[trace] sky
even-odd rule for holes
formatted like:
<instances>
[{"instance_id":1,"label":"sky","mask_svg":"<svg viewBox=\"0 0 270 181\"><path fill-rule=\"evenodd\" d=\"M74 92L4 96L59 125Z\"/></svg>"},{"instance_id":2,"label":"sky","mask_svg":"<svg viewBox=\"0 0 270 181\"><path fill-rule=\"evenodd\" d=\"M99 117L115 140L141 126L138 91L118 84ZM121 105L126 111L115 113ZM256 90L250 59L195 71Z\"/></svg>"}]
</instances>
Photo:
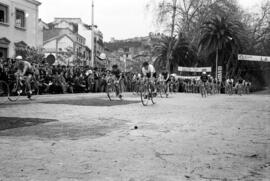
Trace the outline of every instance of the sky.
<instances>
[{"instance_id":1,"label":"sky","mask_svg":"<svg viewBox=\"0 0 270 181\"><path fill-rule=\"evenodd\" d=\"M95 8L94 12L95 16L95 23L103 34L105 41L109 41L113 36L116 39L125 39L134 37L139 36L146 36L150 32L158 32L160 28L156 26L153 20L151 11L147 10L146 6L149 1L158 1L156 0L94 0ZM44 22L48 23L53 21L54 17L66 17L81 18L83 22L87 24L91 24L91 0L39 0L42 4L39 8L39 16ZM246 9L249 9L256 4L261 2L263 0L238 0L241 6L242 6Z\"/></svg>"}]
</instances>

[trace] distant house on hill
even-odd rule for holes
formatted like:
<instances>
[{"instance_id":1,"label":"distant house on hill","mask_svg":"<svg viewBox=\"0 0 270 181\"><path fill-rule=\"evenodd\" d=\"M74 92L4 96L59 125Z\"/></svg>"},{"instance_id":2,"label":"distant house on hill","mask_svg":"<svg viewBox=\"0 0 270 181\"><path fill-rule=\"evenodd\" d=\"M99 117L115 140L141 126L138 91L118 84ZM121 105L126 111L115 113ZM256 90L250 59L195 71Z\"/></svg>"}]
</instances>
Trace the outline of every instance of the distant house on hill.
<instances>
[{"instance_id":1,"label":"distant house on hill","mask_svg":"<svg viewBox=\"0 0 270 181\"><path fill-rule=\"evenodd\" d=\"M112 38L113 41L105 43L105 46L109 60L110 61L120 65L123 69L125 65L127 70L134 70L138 63L141 64L145 61L152 62L153 60L152 54L152 50L154 43L163 35L159 34L157 35L149 33L149 36L143 37L137 37L124 40L116 40ZM110 57L114 57L112 58L110 60Z\"/></svg>"}]
</instances>

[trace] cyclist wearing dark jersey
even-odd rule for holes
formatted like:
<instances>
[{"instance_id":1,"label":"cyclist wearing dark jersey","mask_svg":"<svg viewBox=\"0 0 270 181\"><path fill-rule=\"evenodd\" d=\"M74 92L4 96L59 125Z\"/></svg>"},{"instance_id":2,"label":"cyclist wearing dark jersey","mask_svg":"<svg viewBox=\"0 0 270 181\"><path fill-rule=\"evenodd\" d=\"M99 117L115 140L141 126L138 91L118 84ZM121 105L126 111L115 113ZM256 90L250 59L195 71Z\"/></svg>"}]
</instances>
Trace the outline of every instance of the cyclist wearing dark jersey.
<instances>
[{"instance_id":1,"label":"cyclist wearing dark jersey","mask_svg":"<svg viewBox=\"0 0 270 181\"><path fill-rule=\"evenodd\" d=\"M170 81L170 77L168 72L163 72L162 74L166 83L168 83Z\"/></svg>"},{"instance_id":2,"label":"cyclist wearing dark jersey","mask_svg":"<svg viewBox=\"0 0 270 181\"><path fill-rule=\"evenodd\" d=\"M119 95L120 100L123 96L122 93L121 84L120 86L121 76L121 71L118 67L118 65L114 65L113 64L111 73L114 77L114 81L117 83L118 87L116 87L116 93L118 97Z\"/></svg>"},{"instance_id":3,"label":"cyclist wearing dark jersey","mask_svg":"<svg viewBox=\"0 0 270 181\"><path fill-rule=\"evenodd\" d=\"M112 76L113 74L118 81L121 77L121 71L118 67L118 65L113 65L112 68L112 72L111 70Z\"/></svg>"},{"instance_id":4,"label":"cyclist wearing dark jersey","mask_svg":"<svg viewBox=\"0 0 270 181\"><path fill-rule=\"evenodd\" d=\"M208 81L208 77L206 73L207 72L203 72L200 79L201 79L201 80L204 84Z\"/></svg>"}]
</instances>

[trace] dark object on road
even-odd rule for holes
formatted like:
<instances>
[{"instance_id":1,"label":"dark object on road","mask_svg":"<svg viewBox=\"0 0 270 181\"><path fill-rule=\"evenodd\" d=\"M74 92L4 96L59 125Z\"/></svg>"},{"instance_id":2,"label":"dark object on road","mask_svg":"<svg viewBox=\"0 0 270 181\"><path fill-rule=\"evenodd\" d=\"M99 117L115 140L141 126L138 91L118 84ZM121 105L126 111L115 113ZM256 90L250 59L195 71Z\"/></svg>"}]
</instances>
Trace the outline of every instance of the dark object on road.
<instances>
[{"instance_id":1,"label":"dark object on road","mask_svg":"<svg viewBox=\"0 0 270 181\"><path fill-rule=\"evenodd\" d=\"M137 130L139 128L136 126L134 126L134 129Z\"/></svg>"},{"instance_id":2,"label":"dark object on road","mask_svg":"<svg viewBox=\"0 0 270 181\"><path fill-rule=\"evenodd\" d=\"M27 127L34 126L40 124L44 124L50 122L57 122L58 120L51 119L47 119L31 118L27 118L9 117L0 117L0 131L10 129L18 128L23 127Z\"/></svg>"},{"instance_id":3,"label":"dark object on road","mask_svg":"<svg viewBox=\"0 0 270 181\"><path fill-rule=\"evenodd\" d=\"M191 177L186 175L185 174L185 178L189 178L188 179Z\"/></svg>"},{"instance_id":4,"label":"dark object on road","mask_svg":"<svg viewBox=\"0 0 270 181\"><path fill-rule=\"evenodd\" d=\"M252 158L257 158L259 156L256 154L252 154L254 155L246 156Z\"/></svg>"}]
</instances>

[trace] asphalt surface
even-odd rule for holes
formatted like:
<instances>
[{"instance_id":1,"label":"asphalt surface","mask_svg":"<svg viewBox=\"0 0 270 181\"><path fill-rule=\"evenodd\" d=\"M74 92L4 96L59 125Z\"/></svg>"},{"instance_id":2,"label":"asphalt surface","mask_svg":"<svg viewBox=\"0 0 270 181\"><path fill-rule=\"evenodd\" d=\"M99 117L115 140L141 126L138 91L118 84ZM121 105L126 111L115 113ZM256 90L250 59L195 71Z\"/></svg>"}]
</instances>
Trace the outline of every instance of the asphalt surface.
<instances>
[{"instance_id":1,"label":"asphalt surface","mask_svg":"<svg viewBox=\"0 0 270 181\"><path fill-rule=\"evenodd\" d=\"M124 101L115 100L110 102L104 94L79 94L75 95L50 95L34 97L33 102L23 98L14 103L7 103L0 105L0 181L28 180L39 181L69 181L73 180L116 181L168 181L191 180L270 180L270 95L253 95L235 96L220 95L210 96L205 99L196 94L174 94L167 98L156 98L156 105L142 106L139 97L129 94L125 94Z\"/></svg>"}]
</instances>

